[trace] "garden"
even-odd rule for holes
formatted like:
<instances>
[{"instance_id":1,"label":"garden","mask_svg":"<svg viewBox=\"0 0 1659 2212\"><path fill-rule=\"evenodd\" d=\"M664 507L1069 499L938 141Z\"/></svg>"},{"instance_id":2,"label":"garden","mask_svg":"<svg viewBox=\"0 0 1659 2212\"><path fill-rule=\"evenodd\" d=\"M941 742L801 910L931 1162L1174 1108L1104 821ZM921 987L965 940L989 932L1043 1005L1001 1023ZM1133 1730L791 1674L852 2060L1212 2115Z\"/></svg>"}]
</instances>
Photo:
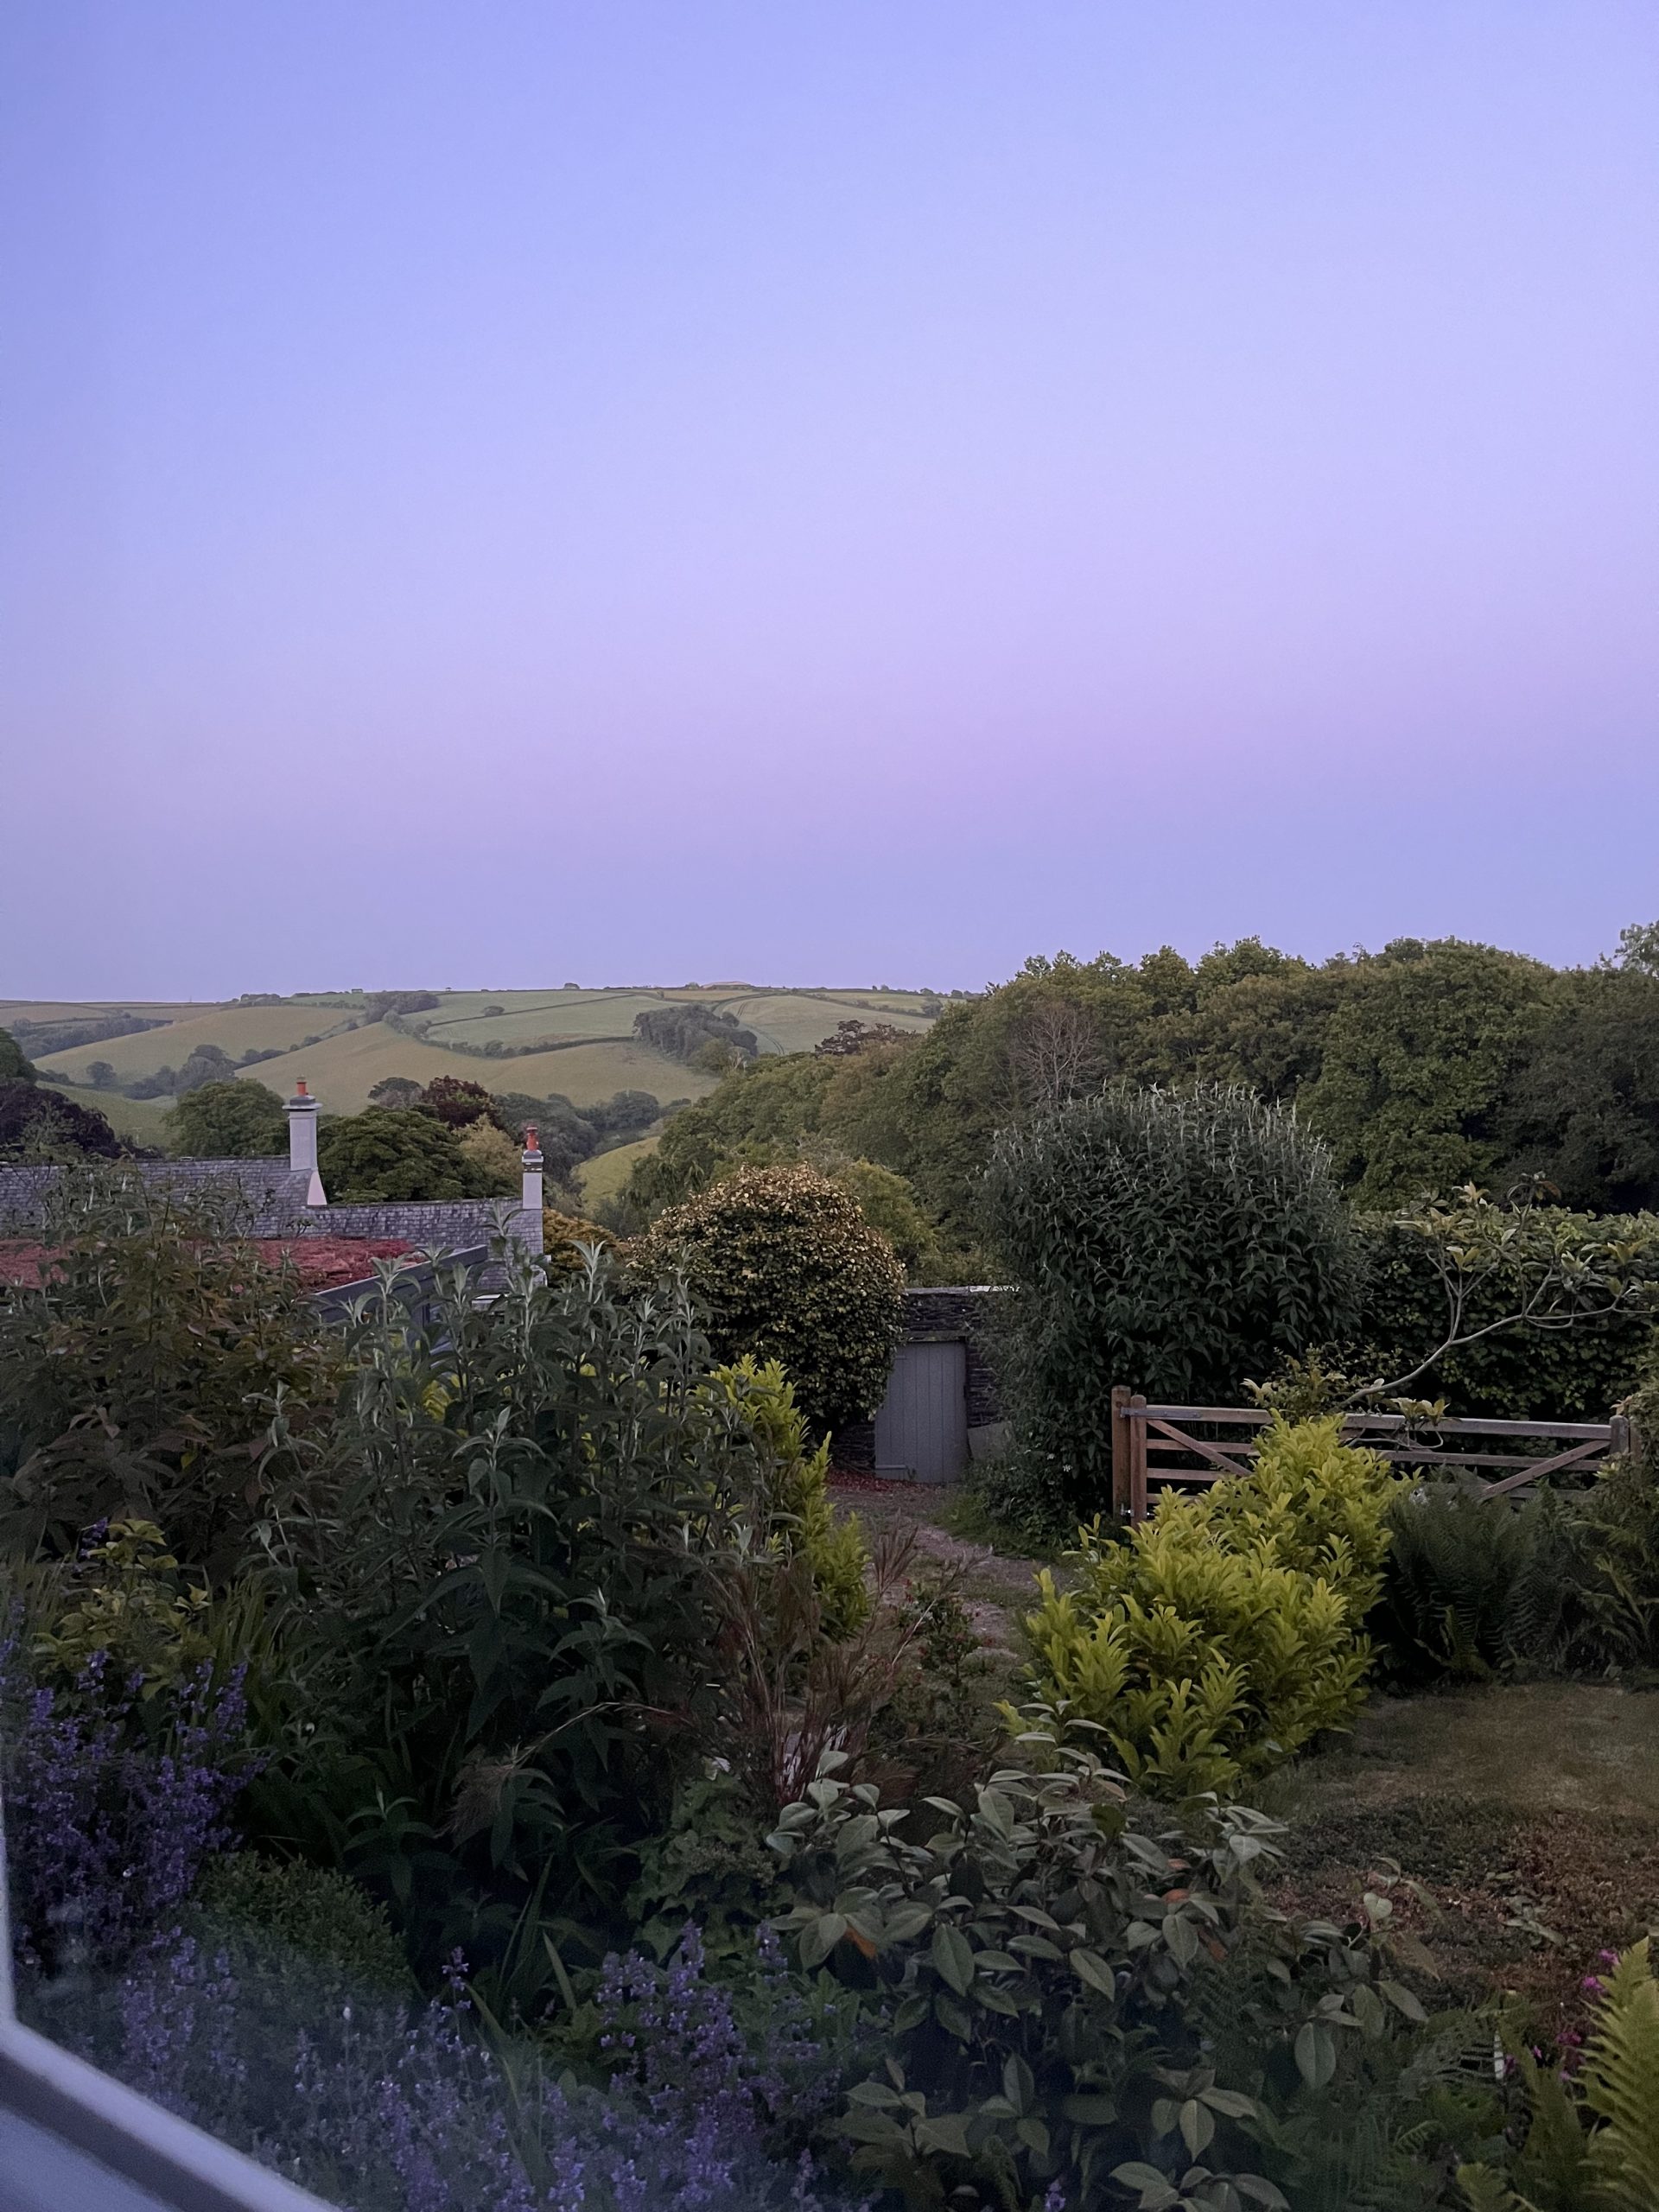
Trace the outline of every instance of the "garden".
<instances>
[{"instance_id":1,"label":"garden","mask_svg":"<svg viewBox=\"0 0 1659 2212\"><path fill-rule=\"evenodd\" d=\"M989 1144L974 1230L1007 1286L996 1347L1013 1445L944 1507L836 1478L834 1436L878 1402L899 1331L905 1268L847 1182L798 1157L726 1170L620 1238L569 1231L487 1301L442 1269L416 1329L391 1255L343 1324L324 1324L293 1268L116 1163L63 1179L29 1277L0 1294L0 1713L18 2004L30 2024L334 2202L363 2212L691 2212L931 2206L1031 2212L1628 2209L1659 2203L1659 1768L1649 1715L1659 1676L1659 1224L1570 1211L1538 1180L1356 1215L1324 1147L1287 1108L1207 1084L1100 1091L1022 1112ZM1629 1410L1625 1444L1590 1481L1499 1500L1432 1462L1402 1471L1351 1438L1346 1415L1382 1407L1430 1441L1450 1401L1511 1410L1542 1375L1558 1412ZM1142 1522L1112 1511L1110 1392L1119 1384L1203 1406L1251 1398L1267 1417L1247 1474L1167 1487Z\"/></svg>"}]
</instances>

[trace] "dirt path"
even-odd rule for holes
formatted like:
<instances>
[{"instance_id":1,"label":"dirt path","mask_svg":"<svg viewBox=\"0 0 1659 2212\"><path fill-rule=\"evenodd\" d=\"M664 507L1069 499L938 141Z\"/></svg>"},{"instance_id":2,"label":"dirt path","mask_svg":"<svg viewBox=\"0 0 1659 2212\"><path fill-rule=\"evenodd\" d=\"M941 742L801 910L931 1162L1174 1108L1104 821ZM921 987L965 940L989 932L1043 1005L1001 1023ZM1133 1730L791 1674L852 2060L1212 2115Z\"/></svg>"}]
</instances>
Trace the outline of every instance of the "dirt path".
<instances>
[{"instance_id":1,"label":"dirt path","mask_svg":"<svg viewBox=\"0 0 1659 2212\"><path fill-rule=\"evenodd\" d=\"M911 1534L916 1541L919 1560L954 1569L960 1576L960 1595L977 1636L988 1649L1013 1658L1019 1648L1018 1622L1034 1603L1037 1562L997 1552L988 1546L955 1535L947 1525L952 1491L930 1485L837 1473L830 1477L830 1491L839 1510L857 1515L872 1538L886 1529Z\"/></svg>"}]
</instances>

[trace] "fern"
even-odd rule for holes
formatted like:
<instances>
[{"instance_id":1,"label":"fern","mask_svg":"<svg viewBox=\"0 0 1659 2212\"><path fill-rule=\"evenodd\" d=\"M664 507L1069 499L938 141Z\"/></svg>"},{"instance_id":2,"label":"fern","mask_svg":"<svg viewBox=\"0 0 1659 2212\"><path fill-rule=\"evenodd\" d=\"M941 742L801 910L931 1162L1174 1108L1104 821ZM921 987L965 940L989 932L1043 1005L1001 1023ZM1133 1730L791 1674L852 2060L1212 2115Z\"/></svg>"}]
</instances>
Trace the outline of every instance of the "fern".
<instances>
[{"instance_id":1,"label":"fern","mask_svg":"<svg viewBox=\"0 0 1659 2212\"><path fill-rule=\"evenodd\" d=\"M1651 2212L1659 2203L1659 1987L1651 1973L1649 1941L1645 1938L1624 1955L1604 1986L1596 2031L1588 2046L1581 2076L1585 2104L1601 2123L1590 2138L1590 2165L1595 2175L1594 2202L1611 2212Z\"/></svg>"},{"instance_id":2,"label":"fern","mask_svg":"<svg viewBox=\"0 0 1659 2212\"><path fill-rule=\"evenodd\" d=\"M1652 2212L1659 2204L1659 1986L1653 1974L1647 1938L1625 1953L1601 1987L1594 2029L1575 2085L1522 2053L1519 2063L1532 2114L1526 2141L1508 2178L1484 2163L1461 2167L1458 2178L1471 2212Z\"/></svg>"}]
</instances>

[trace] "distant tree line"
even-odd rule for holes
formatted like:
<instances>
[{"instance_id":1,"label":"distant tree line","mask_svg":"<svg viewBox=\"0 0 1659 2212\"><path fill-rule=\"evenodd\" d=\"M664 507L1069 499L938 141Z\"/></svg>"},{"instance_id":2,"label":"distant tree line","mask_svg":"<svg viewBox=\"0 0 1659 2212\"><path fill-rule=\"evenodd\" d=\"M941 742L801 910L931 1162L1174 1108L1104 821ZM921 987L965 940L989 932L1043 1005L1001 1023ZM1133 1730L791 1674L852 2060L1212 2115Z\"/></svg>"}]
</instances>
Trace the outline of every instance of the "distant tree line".
<instances>
[{"instance_id":1,"label":"distant tree line","mask_svg":"<svg viewBox=\"0 0 1659 2212\"><path fill-rule=\"evenodd\" d=\"M999 1129L1116 1084L1185 1090L1201 1082L1239 1084L1270 1103L1287 1104L1330 1147L1338 1181L1360 1209L1389 1209L1432 1189L1448 1193L1469 1183L1499 1191L1526 1177L1542 1176L1567 1205L1597 1213L1659 1208L1659 924L1625 930L1615 955L1591 968L1560 970L1520 955L1459 940L1397 939L1381 950L1310 963L1248 938L1191 962L1167 947L1131 964L1114 957L1035 958L1003 986L950 1005L929 1030L913 1039L854 1039L855 1049L760 1058L678 1116L628 1185L633 1211L646 1218L737 1166L804 1155L815 1147L877 1163L904 1178L948 1246L971 1252L981 1234L980 1182Z\"/></svg>"},{"instance_id":2,"label":"distant tree line","mask_svg":"<svg viewBox=\"0 0 1659 2212\"><path fill-rule=\"evenodd\" d=\"M683 1002L642 1011L635 1017L634 1030L640 1040L664 1056L709 1072L721 1073L755 1057L760 1048L754 1032L739 1024L734 1015L698 1002Z\"/></svg>"},{"instance_id":3,"label":"distant tree line","mask_svg":"<svg viewBox=\"0 0 1659 2212\"><path fill-rule=\"evenodd\" d=\"M39 1021L16 1016L10 1025L11 1033L24 1051L43 1057L169 1026L167 1017L149 1017L120 1011Z\"/></svg>"}]
</instances>

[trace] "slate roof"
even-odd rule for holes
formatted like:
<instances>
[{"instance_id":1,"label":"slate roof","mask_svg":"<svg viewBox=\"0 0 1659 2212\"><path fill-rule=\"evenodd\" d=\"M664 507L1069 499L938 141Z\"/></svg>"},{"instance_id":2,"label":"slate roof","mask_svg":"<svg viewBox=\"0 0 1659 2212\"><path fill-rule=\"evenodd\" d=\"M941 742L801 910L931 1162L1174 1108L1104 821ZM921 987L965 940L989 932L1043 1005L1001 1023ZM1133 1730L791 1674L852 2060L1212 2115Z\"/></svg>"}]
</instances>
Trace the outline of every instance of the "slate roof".
<instances>
[{"instance_id":1,"label":"slate roof","mask_svg":"<svg viewBox=\"0 0 1659 2212\"><path fill-rule=\"evenodd\" d=\"M292 1170L284 1158L251 1160L178 1160L122 1163L138 1171L147 1183L187 1194L222 1197L232 1205L236 1230L244 1234L267 1237L302 1232L316 1222L319 1210L308 1207L308 1172ZM42 1223L49 1198L63 1171L54 1165L0 1166L0 1230L35 1228Z\"/></svg>"}]
</instances>

